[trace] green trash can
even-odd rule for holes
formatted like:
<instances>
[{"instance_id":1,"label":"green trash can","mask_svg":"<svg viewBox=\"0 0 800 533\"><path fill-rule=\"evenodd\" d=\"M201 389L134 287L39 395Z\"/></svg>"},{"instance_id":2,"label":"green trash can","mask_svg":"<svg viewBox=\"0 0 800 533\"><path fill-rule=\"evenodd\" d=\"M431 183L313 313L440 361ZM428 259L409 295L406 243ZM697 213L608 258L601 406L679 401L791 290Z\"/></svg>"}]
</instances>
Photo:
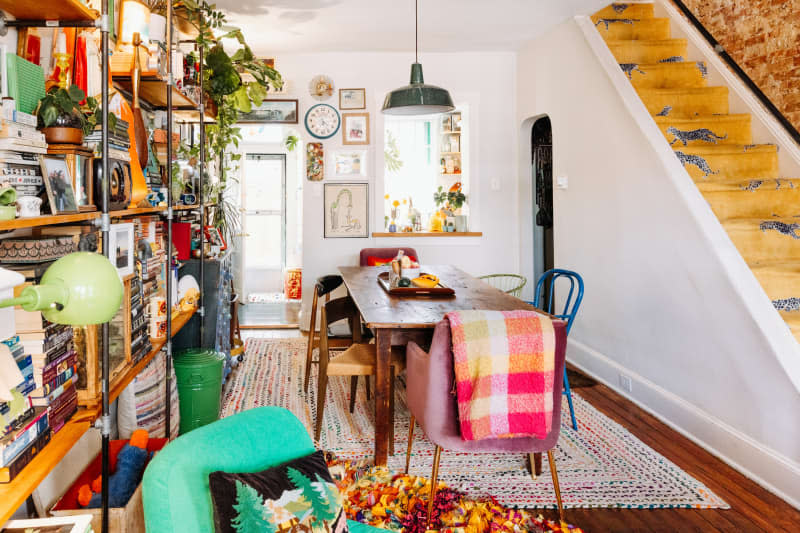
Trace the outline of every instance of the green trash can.
<instances>
[{"instance_id":1,"label":"green trash can","mask_svg":"<svg viewBox=\"0 0 800 533\"><path fill-rule=\"evenodd\" d=\"M181 351L175 354L173 364L176 376L179 399L180 421L179 433L183 434L219 419L221 397L222 377L225 358L224 354L212 350L196 348Z\"/></svg>"}]
</instances>

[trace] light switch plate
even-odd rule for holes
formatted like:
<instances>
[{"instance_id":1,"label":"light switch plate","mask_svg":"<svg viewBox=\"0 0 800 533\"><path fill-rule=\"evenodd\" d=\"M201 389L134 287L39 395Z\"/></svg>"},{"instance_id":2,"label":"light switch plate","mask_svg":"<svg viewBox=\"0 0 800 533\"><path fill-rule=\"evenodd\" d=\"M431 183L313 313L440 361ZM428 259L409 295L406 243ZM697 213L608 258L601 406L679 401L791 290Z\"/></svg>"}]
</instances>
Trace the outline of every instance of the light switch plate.
<instances>
[{"instance_id":1,"label":"light switch plate","mask_svg":"<svg viewBox=\"0 0 800 533\"><path fill-rule=\"evenodd\" d=\"M560 189L567 189L568 187L568 177L566 176L557 176L556 181L556 187Z\"/></svg>"}]
</instances>

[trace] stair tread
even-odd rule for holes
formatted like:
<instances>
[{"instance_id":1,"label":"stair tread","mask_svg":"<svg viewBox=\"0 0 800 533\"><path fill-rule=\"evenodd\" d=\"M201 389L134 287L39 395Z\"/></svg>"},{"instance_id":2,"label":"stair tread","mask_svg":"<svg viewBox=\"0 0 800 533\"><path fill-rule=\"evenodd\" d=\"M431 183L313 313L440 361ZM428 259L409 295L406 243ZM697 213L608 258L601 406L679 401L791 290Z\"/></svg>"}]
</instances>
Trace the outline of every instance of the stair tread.
<instances>
[{"instance_id":1,"label":"stair tread","mask_svg":"<svg viewBox=\"0 0 800 533\"><path fill-rule=\"evenodd\" d=\"M641 19L654 17L654 4L649 2L643 2L641 3L613 3L594 13L591 18L594 22L600 18L637 18Z\"/></svg>"},{"instance_id":2,"label":"stair tread","mask_svg":"<svg viewBox=\"0 0 800 533\"><path fill-rule=\"evenodd\" d=\"M705 87L671 88L641 88L635 89L640 93L644 92L653 94L664 95L691 95L722 94L729 94L729 88L722 86L707 86Z\"/></svg>"},{"instance_id":3,"label":"stair tread","mask_svg":"<svg viewBox=\"0 0 800 533\"><path fill-rule=\"evenodd\" d=\"M707 145L694 145L674 147L676 151L701 155L733 155L753 153L777 153L777 146L773 144L742 145L738 144L711 144Z\"/></svg>"},{"instance_id":4,"label":"stair tread","mask_svg":"<svg viewBox=\"0 0 800 533\"><path fill-rule=\"evenodd\" d=\"M752 266L751 269L756 274L769 272L790 273L797 273L800 277L800 262L796 261L783 261L770 264L761 264Z\"/></svg>"},{"instance_id":5,"label":"stair tread","mask_svg":"<svg viewBox=\"0 0 800 533\"><path fill-rule=\"evenodd\" d=\"M755 218L749 217L747 218L735 218L722 221L722 224L726 227L741 229L752 229L756 227L760 228L761 224L765 222L780 222L791 226L797 224L797 232L800 236L800 217L777 217L763 218L765 217Z\"/></svg>"},{"instance_id":6,"label":"stair tread","mask_svg":"<svg viewBox=\"0 0 800 533\"><path fill-rule=\"evenodd\" d=\"M688 40L684 38L671 38L667 39L655 39L641 40L619 39L610 39L605 42L610 46L619 46L628 45L634 43L637 45L646 46L660 46L679 45L683 46L688 44Z\"/></svg>"},{"instance_id":7,"label":"stair tread","mask_svg":"<svg viewBox=\"0 0 800 533\"><path fill-rule=\"evenodd\" d=\"M601 18L595 21L595 27L603 38L607 40L649 40L670 38L670 20L667 18L657 18L656 17L639 19L633 18Z\"/></svg>"},{"instance_id":8,"label":"stair tread","mask_svg":"<svg viewBox=\"0 0 800 533\"><path fill-rule=\"evenodd\" d=\"M721 123L745 121L751 122L751 114L722 114L720 115L698 115L690 117L680 117L658 116L653 117L656 123L674 125L677 123L682 123L695 124L711 122Z\"/></svg>"}]
</instances>

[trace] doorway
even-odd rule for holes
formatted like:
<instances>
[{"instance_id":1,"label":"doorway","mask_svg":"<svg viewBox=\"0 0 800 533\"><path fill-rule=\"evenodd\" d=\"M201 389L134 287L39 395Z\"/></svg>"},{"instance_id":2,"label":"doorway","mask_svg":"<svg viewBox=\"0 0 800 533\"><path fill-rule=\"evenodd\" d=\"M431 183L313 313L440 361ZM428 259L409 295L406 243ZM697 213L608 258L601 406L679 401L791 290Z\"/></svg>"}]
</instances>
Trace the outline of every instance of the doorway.
<instances>
[{"instance_id":1,"label":"doorway","mask_svg":"<svg viewBox=\"0 0 800 533\"><path fill-rule=\"evenodd\" d=\"M240 189L244 238L242 242L243 304L240 313L241 327L257 328L270 327L296 327L299 303L286 300L283 290L283 280L287 262L287 162L285 154L250 152L246 151L243 158Z\"/></svg>"},{"instance_id":2,"label":"doorway","mask_svg":"<svg viewBox=\"0 0 800 533\"><path fill-rule=\"evenodd\" d=\"M552 162L552 133L551 122L548 116L543 116L533 123L531 133L531 154L533 190L533 251L534 285L544 272L554 268L554 250L553 227L554 216Z\"/></svg>"}]
</instances>

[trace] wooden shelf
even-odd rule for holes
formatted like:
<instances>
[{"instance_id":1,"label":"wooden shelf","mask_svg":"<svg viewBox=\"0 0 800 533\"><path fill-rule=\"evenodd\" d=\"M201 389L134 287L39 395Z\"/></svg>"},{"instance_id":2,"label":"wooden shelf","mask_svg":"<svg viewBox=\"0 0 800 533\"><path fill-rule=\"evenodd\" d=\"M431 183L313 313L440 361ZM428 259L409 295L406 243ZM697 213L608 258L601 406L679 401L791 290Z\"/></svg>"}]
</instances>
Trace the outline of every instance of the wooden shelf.
<instances>
[{"instance_id":1,"label":"wooden shelf","mask_svg":"<svg viewBox=\"0 0 800 533\"><path fill-rule=\"evenodd\" d=\"M100 16L95 10L91 9L79 0L0 0L0 9L13 16L17 19L26 20L49 20L72 21L94 21Z\"/></svg>"},{"instance_id":2,"label":"wooden shelf","mask_svg":"<svg viewBox=\"0 0 800 533\"><path fill-rule=\"evenodd\" d=\"M156 77L142 77L140 81L139 92L139 97L146 102L155 108L160 109L167 109L167 85L166 81ZM174 85L172 88L172 95L173 113L176 110L189 110L195 113L199 113L199 106L178 90ZM114 83L128 93L132 93L132 82L130 77L115 76Z\"/></svg>"},{"instance_id":3,"label":"wooden shelf","mask_svg":"<svg viewBox=\"0 0 800 533\"><path fill-rule=\"evenodd\" d=\"M101 215L100 211L89 212L61 215L48 215L36 217L13 219L15 220L0 221L0 231L7 231L27 228L74 223L98 219ZM109 212L110 218L116 218L133 217L142 215L162 213L167 211L167 207L163 206L158 207L140 208L135 208ZM199 205L174 205L173 210L178 211L198 209Z\"/></svg>"},{"instance_id":4,"label":"wooden shelf","mask_svg":"<svg viewBox=\"0 0 800 533\"><path fill-rule=\"evenodd\" d=\"M0 525L6 522L69 451L83 436L101 415L101 405L92 408L80 409L57 433L53 434L49 442L10 484L0 484ZM166 339L151 339L153 349L126 373L122 379L118 380L110 392L109 402L113 402L164 346ZM174 317L172 330L173 336L186 324L197 310L189 312L181 312Z\"/></svg>"},{"instance_id":5,"label":"wooden shelf","mask_svg":"<svg viewBox=\"0 0 800 533\"><path fill-rule=\"evenodd\" d=\"M461 130L457 131L444 130L440 133L445 134L450 134L459 135L461 134Z\"/></svg>"},{"instance_id":6,"label":"wooden shelf","mask_svg":"<svg viewBox=\"0 0 800 533\"><path fill-rule=\"evenodd\" d=\"M448 152L442 151L444 152L440 152L440 154L445 155L461 155L461 152Z\"/></svg>"},{"instance_id":7,"label":"wooden shelf","mask_svg":"<svg viewBox=\"0 0 800 533\"><path fill-rule=\"evenodd\" d=\"M483 237L483 232L373 232L371 237L388 237L401 238L424 237Z\"/></svg>"},{"instance_id":8,"label":"wooden shelf","mask_svg":"<svg viewBox=\"0 0 800 533\"><path fill-rule=\"evenodd\" d=\"M438 174L446 176L460 176L463 174L461 173L453 173L441 172Z\"/></svg>"}]
</instances>

